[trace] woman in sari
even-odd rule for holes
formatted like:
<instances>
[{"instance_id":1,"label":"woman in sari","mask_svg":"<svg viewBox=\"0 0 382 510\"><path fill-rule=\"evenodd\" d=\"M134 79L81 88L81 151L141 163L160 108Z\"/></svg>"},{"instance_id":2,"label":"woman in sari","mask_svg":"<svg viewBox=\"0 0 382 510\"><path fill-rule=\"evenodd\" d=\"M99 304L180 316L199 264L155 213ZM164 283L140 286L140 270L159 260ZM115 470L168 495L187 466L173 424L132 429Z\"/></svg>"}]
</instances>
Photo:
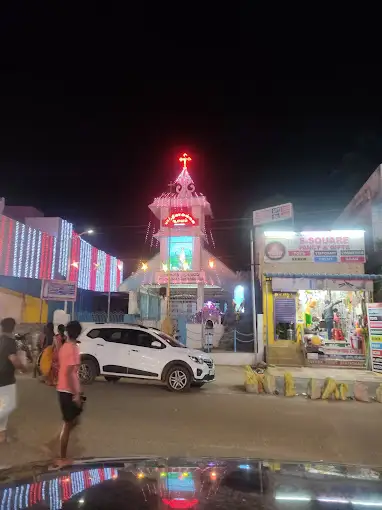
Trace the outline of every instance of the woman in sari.
<instances>
[{"instance_id":1,"label":"woman in sari","mask_svg":"<svg viewBox=\"0 0 382 510\"><path fill-rule=\"evenodd\" d=\"M52 360L51 370L50 372L49 381L51 385L57 385L59 366L59 352L62 346L66 340L65 329L64 325L60 324L58 327L58 332L55 336L53 341Z\"/></svg>"}]
</instances>

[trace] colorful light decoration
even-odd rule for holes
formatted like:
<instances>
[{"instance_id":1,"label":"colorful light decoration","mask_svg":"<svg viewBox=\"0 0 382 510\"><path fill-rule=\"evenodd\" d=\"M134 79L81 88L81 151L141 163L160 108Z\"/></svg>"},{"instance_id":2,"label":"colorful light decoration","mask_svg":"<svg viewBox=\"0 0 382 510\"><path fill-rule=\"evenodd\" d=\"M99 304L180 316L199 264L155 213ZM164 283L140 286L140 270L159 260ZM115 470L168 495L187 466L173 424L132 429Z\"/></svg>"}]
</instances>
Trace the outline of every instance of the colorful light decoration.
<instances>
[{"instance_id":1,"label":"colorful light decoration","mask_svg":"<svg viewBox=\"0 0 382 510\"><path fill-rule=\"evenodd\" d=\"M213 269L215 265L215 261L212 259L210 259L208 263L209 267L212 269Z\"/></svg>"},{"instance_id":2,"label":"colorful light decoration","mask_svg":"<svg viewBox=\"0 0 382 510\"><path fill-rule=\"evenodd\" d=\"M57 279L70 277L71 282L77 280L79 288L104 292L109 290L115 292L123 279L123 262L95 248L75 234L70 223L62 219L58 237L52 236L33 227L1 215L0 220L0 275L38 279ZM71 245L70 261L70 275L67 275L69 250Z\"/></svg>"},{"instance_id":3,"label":"colorful light decoration","mask_svg":"<svg viewBox=\"0 0 382 510\"><path fill-rule=\"evenodd\" d=\"M141 266L141 270L145 272L146 271L148 270L148 264L146 262L142 262Z\"/></svg>"}]
</instances>

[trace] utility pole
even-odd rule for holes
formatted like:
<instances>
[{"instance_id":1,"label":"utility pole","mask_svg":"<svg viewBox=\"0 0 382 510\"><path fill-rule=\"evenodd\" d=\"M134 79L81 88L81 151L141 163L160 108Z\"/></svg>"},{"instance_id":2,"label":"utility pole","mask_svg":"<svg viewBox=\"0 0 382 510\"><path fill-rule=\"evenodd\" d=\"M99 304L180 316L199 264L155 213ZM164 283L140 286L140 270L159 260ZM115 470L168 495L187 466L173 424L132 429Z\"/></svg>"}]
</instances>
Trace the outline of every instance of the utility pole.
<instances>
[{"instance_id":1,"label":"utility pole","mask_svg":"<svg viewBox=\"0 0 382 510\"><path fill-rule=\"evenodd\" d=\"M255 226L251 225L250 236L251 263L251 283L252 305L253 323L254 345L254 350L257 355L258 351L257 327L257 321L256 298L256 291L255 287L256 283L255 272L255 262L254 239L254 227Z\"/></svg>"}]
</instances>

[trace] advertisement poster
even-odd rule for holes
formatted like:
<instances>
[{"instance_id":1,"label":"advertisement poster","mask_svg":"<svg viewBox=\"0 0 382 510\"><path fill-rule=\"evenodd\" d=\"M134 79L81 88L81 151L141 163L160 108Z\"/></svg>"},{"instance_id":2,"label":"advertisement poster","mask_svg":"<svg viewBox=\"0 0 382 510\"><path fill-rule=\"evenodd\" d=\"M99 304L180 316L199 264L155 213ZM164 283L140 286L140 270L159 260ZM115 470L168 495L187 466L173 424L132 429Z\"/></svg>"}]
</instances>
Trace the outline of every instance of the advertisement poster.
<instances>
[{"instance_id":1,"label":"advertisement poster","mask_svg":"<svg viewBox=\"0 0 382 510\"><path fill-rule=\"evenodd\" d=\"M192 270L193 266L193 237L189 236L175 236L169 238L169 248L170 270L173 271L187 271Z\"/></svg>"},{"instance_id":2,"label":"advertisement poster","mask_svg":"<svg viewBox=\"0 0 382 510\"><path fill-rule=\"evenodd\" d=\"M382 373L382 303L368 303L367 306L368 324L370 339L370 354L372 370L379 373Z\"/></svg>"},{"instance_id":3,"label":"advertisement poster","mask_svg":"<svg viewBox=\"0 0 382 510\"><path fill-rule=\"evenodd\" d=\"M282 235L280 233L273 238L270 231L265 239L264 262L274 262L283 263L298 262L310 262L327 263L334 262L357 263L364 263L366 260L365 256L364 235L363 231L357 231L345 233L336 233L332 231L326 231L326 232L286 233Z\"/></svg>"}]
</instances>

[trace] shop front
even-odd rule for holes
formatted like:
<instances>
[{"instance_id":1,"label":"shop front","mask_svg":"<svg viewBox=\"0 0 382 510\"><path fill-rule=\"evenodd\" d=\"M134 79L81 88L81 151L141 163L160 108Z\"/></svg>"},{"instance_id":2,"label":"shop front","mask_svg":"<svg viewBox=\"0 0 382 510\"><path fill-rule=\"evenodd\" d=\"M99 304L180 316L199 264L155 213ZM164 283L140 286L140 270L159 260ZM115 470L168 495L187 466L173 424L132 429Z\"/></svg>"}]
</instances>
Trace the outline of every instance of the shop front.
<instances>
[{"instance_id":1,"label":"shop front","mask_svg":"<svg viewBox=\"0 0 382 510\"><path fill-rule=\"evenodd\" d=\"M264 282L267 325L267 344L282 344L286 341L298 343L304 356L305 365L314 365L340 366L358 368L366 368L368 359L367 351L368 347L367 317L366 304L371 300L374 275L306 275L291 273L266 273Z\"/></svg>"}]
</instances>

